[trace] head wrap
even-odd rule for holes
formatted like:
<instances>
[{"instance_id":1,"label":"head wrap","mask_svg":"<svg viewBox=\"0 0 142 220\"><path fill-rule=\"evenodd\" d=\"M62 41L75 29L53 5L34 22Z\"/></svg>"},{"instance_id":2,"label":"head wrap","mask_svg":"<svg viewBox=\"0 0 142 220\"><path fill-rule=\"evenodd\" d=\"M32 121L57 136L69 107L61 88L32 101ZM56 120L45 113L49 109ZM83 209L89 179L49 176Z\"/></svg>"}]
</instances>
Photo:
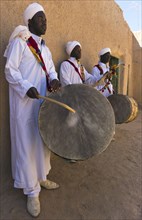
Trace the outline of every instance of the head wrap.
<instances>
[{"instance_id":1,"label":"head wrap","mask_svg":"<svg viewBox=\"0 0 142 220\"><path fill-rule=\"evenodd\" d=\"M110 52L111 54L111 52L110 48L103 48L99 53L98 55L99 57L105 54L106 53Z\"/></svg>"},{"instance_id":2,"label":"head wrap","mask_svg":"<svg viewBox=\"0 0 142 220\"><path fill-rule=\"evenodd\" d=\"M9 50L10 46L12 42L16 37L20 37L21 39L25 41L29 39L28 38L32 35L31 34L26 26L24 26L20 25L16 27L12 33L9 39L9 42L4 53L4 57L7 57Z\"/></svg>"},{"instance_id":3,"label":"head wrap","mask_svg":"<svg viewBox=\"0 0 142 220\"><path fill-rule=\"evenodd\" d=\"M69 41L66 45L66 51L69 56L70 56L70 55L72 51L75 47L75 46L79 45L81 48L81 44L77 41Z\"/></svg>"},{"instance_id":4,"label":"head wrap","mask_svg":"<svg viewBox=\"0 0 142 220\"><path fill-rule=\"evenodd\" d=\"M28 20L31 19L32 19L32 18L37 12L41 11L45 12L44 11L43 7L39 4L37 3L33 3L29 5L25 10L23 16L24 22L27 27L28 25Z\"/></svg>"}]
</instances>

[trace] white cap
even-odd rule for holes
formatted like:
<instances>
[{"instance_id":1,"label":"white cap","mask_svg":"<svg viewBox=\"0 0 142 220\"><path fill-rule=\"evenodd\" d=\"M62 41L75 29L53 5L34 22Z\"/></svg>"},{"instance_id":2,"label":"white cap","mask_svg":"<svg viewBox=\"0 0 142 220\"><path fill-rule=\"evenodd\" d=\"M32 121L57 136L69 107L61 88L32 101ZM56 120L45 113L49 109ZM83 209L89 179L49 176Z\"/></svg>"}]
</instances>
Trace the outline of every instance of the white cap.
<instances>
[{"instance_id":1,"label":"white cap","mask_svg":"<svg viewBox=\"0 0 142 220\"><path fill-rule=\"evenodd\" d=\"M99 57L105 54L106 53L110 52L111 54L111 52L110 48L103 48L99 53L98 55Z\"/></svg>"},{"instance_id":2,"label":"white cap","mask_svg":"<svg viewBox=\"0 0 142 220\"><path fill-rule=\"evenodd\" d=\"M75 47L75 46L79 45L81 48L81 44L77 41L69 41L66 45L66 51L69 56L70 56L70 55L72 51Z\"/></svg>"},{"instance_id":3,"label":"white cap","mask_svg":"<svg viewBox=\"0 0 142 220\"><path fill-rule=\"evenodd\" d=\"M39 4L37 3L33 3L29 5L25 10L23 16L24 22L27 27L28 25L28 20L31 19L32 19L32 18L37 12L41 11L45 12L44 11L43 7Z\"/></svg>"}]
</instances>

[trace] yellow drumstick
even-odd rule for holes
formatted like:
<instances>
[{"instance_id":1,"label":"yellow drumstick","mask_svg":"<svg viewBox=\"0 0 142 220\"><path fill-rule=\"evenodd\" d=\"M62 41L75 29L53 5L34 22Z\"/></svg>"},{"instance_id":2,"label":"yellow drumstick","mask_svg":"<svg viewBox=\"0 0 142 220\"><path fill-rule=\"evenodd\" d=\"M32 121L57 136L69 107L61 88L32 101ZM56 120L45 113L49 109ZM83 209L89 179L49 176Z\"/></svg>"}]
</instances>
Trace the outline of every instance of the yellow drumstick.
<instances>
[{"instance_id":1,"label":"yellow drumstick","mask_svg":"<svg viewBox=\"0 0 142 220\"><path fill-rule=\"evenodd\" d=\"M38 98L43 99L47 101L49 101L59 105L74 113L76 112L74 109L63 103L55 100L51 98L42 96L41 95L37 95Z\"/></svg>"}]
</instances>

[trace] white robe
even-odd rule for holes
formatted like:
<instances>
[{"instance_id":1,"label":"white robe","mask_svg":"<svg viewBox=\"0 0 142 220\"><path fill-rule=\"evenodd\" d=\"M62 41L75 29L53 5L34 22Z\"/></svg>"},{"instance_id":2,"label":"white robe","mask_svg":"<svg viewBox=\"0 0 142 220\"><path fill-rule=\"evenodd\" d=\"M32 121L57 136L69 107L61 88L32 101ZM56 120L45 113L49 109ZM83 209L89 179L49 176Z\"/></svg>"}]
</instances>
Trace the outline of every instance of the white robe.
<instances>
[{"instance_id":1,"label":"white robe","mask_svg":"<svg viewBox=\"0 0 142 220\"><path fill-rule=\"evenodd\" d=\"M50 152L43 142L39 133L38 124L38 114L42 100L32 99L27 96L26 93L30 87L36 87L38 91L42 96L46 96L46 80L45 73L25 42L21 38L17 37L12 42L9 48L7 55L7 60L5 68L5 72L6 78L9 83L10 118L11 142L12 166L12 173L14 180L14 186L17 188L29 188L34 189L38 183L39 180L46 180L46 176L51 168L50 163ZM57 79L57 74L53 63L51 54L48 48L43 43L41 46L41 38L37 36L32 34L33 37L36 41L42 52L42 55L48 72L50 76L50 80Z\"/></svg>"},{"instance_id":2,"label":"white robe","mask_svg":"<svg viewBox=\"0 0 142 220\"><path fill-rule=\"evenodd\" d=\"M96 78L96 81L100 80L104 74L108 71L109 71L109 67L105 64L101 62L97 63L100 65L103 71L103 75L100 74L100 70L96 67L93 67L92 71L92 75ZM106 88L104 91L100 91L104 86L106 84L102 85L96 86L97 91L98 90L106 97L111 96L109 95L113 94L113 86L111 82L110 83L108 86L111 92L108 92L110 91Z\"/></svg>"},{"instance_id":3,"label":"white robe","mask_svg":"<svg viewBox=\"0 0 142 220\"><path fill-rule=\"evenodd\" d=\"M60 69L60 81L62 86L65 86L69 84L81 84L83 83L79 75L75 70L75 69L69 62L65 61L64 60L61 64ZM87 72L85 68L84 67L85 80L85 84L94 84L96 82L95 77ZM80 66L77 62L77 61L74 57L70 57L69 59L78 69L81 74Z\"/></svg>"}]
</instances>

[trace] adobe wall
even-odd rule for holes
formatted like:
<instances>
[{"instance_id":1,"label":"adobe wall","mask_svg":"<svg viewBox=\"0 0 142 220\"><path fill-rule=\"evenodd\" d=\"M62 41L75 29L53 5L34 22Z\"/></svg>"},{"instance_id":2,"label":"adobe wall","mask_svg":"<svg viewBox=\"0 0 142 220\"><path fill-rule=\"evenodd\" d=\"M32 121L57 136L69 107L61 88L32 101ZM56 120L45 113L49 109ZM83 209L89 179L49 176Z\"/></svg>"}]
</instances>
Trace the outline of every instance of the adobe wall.
<instances>
[{"instance_id":1,"label":"adobe wall","mask_svg":"<svg viewBox=\"0 0 142 220\"><path fill-rule=\"evenodd\" d=\"M133 89L129 91L131 92L133 97L139 102L137 103L141 103L142 105L142 46L141 48L135 38L135 36L133 36L133 44L132 49L133 47L132 59L133 63L132 64L133 67L132 72L132 78L130 80L132 88Z\"/></svg>"},{"instance_id":2,"label":"adobe wall","mask_svg":"<svg viewBox=\"0 0 142 220\"><path fill-rule=\"evenodd\" d=\"M94 64L98 63L98 57L97 55L99 50L105 47L110 47L112 51L112 55L117 57L125 63L125 70L122 67L119 82L119 92L125 94L129 94L133 95L134 89L132 80L129 87L127 86L127 82L133 79L132 62L132 34L126 22L124 21L121 9L115 4L113 0L96 1L88 0L85 1L81 0L45 0L43 1L36 1L44 6L47 17L48 25L47 31L44 37L45 40L52 53L54 62L57 70L58 70L61 61L67 58L64 47L67 41L76 40L80 42L82 46L82 50L83 54L82 58L82 62L88 71L90 72ZM0 101L1 109L1 156L2 154L1 163L5 172L9 171L10 161L10 149L9 126L9 116L8 93L8 85L4 77L4 71L5 59L2 57L9 38L11 33L16 26L23 23L22 18L22 13L29 3L34 2L28 0L24 1L20 0L2 0L1 3L1 45L1 85L0 87L1 91L1 103ZM135 91L135 98L139 100L139 90ZM129 71L129 77L128 76Z\"/></svg>"}]
</instances>

